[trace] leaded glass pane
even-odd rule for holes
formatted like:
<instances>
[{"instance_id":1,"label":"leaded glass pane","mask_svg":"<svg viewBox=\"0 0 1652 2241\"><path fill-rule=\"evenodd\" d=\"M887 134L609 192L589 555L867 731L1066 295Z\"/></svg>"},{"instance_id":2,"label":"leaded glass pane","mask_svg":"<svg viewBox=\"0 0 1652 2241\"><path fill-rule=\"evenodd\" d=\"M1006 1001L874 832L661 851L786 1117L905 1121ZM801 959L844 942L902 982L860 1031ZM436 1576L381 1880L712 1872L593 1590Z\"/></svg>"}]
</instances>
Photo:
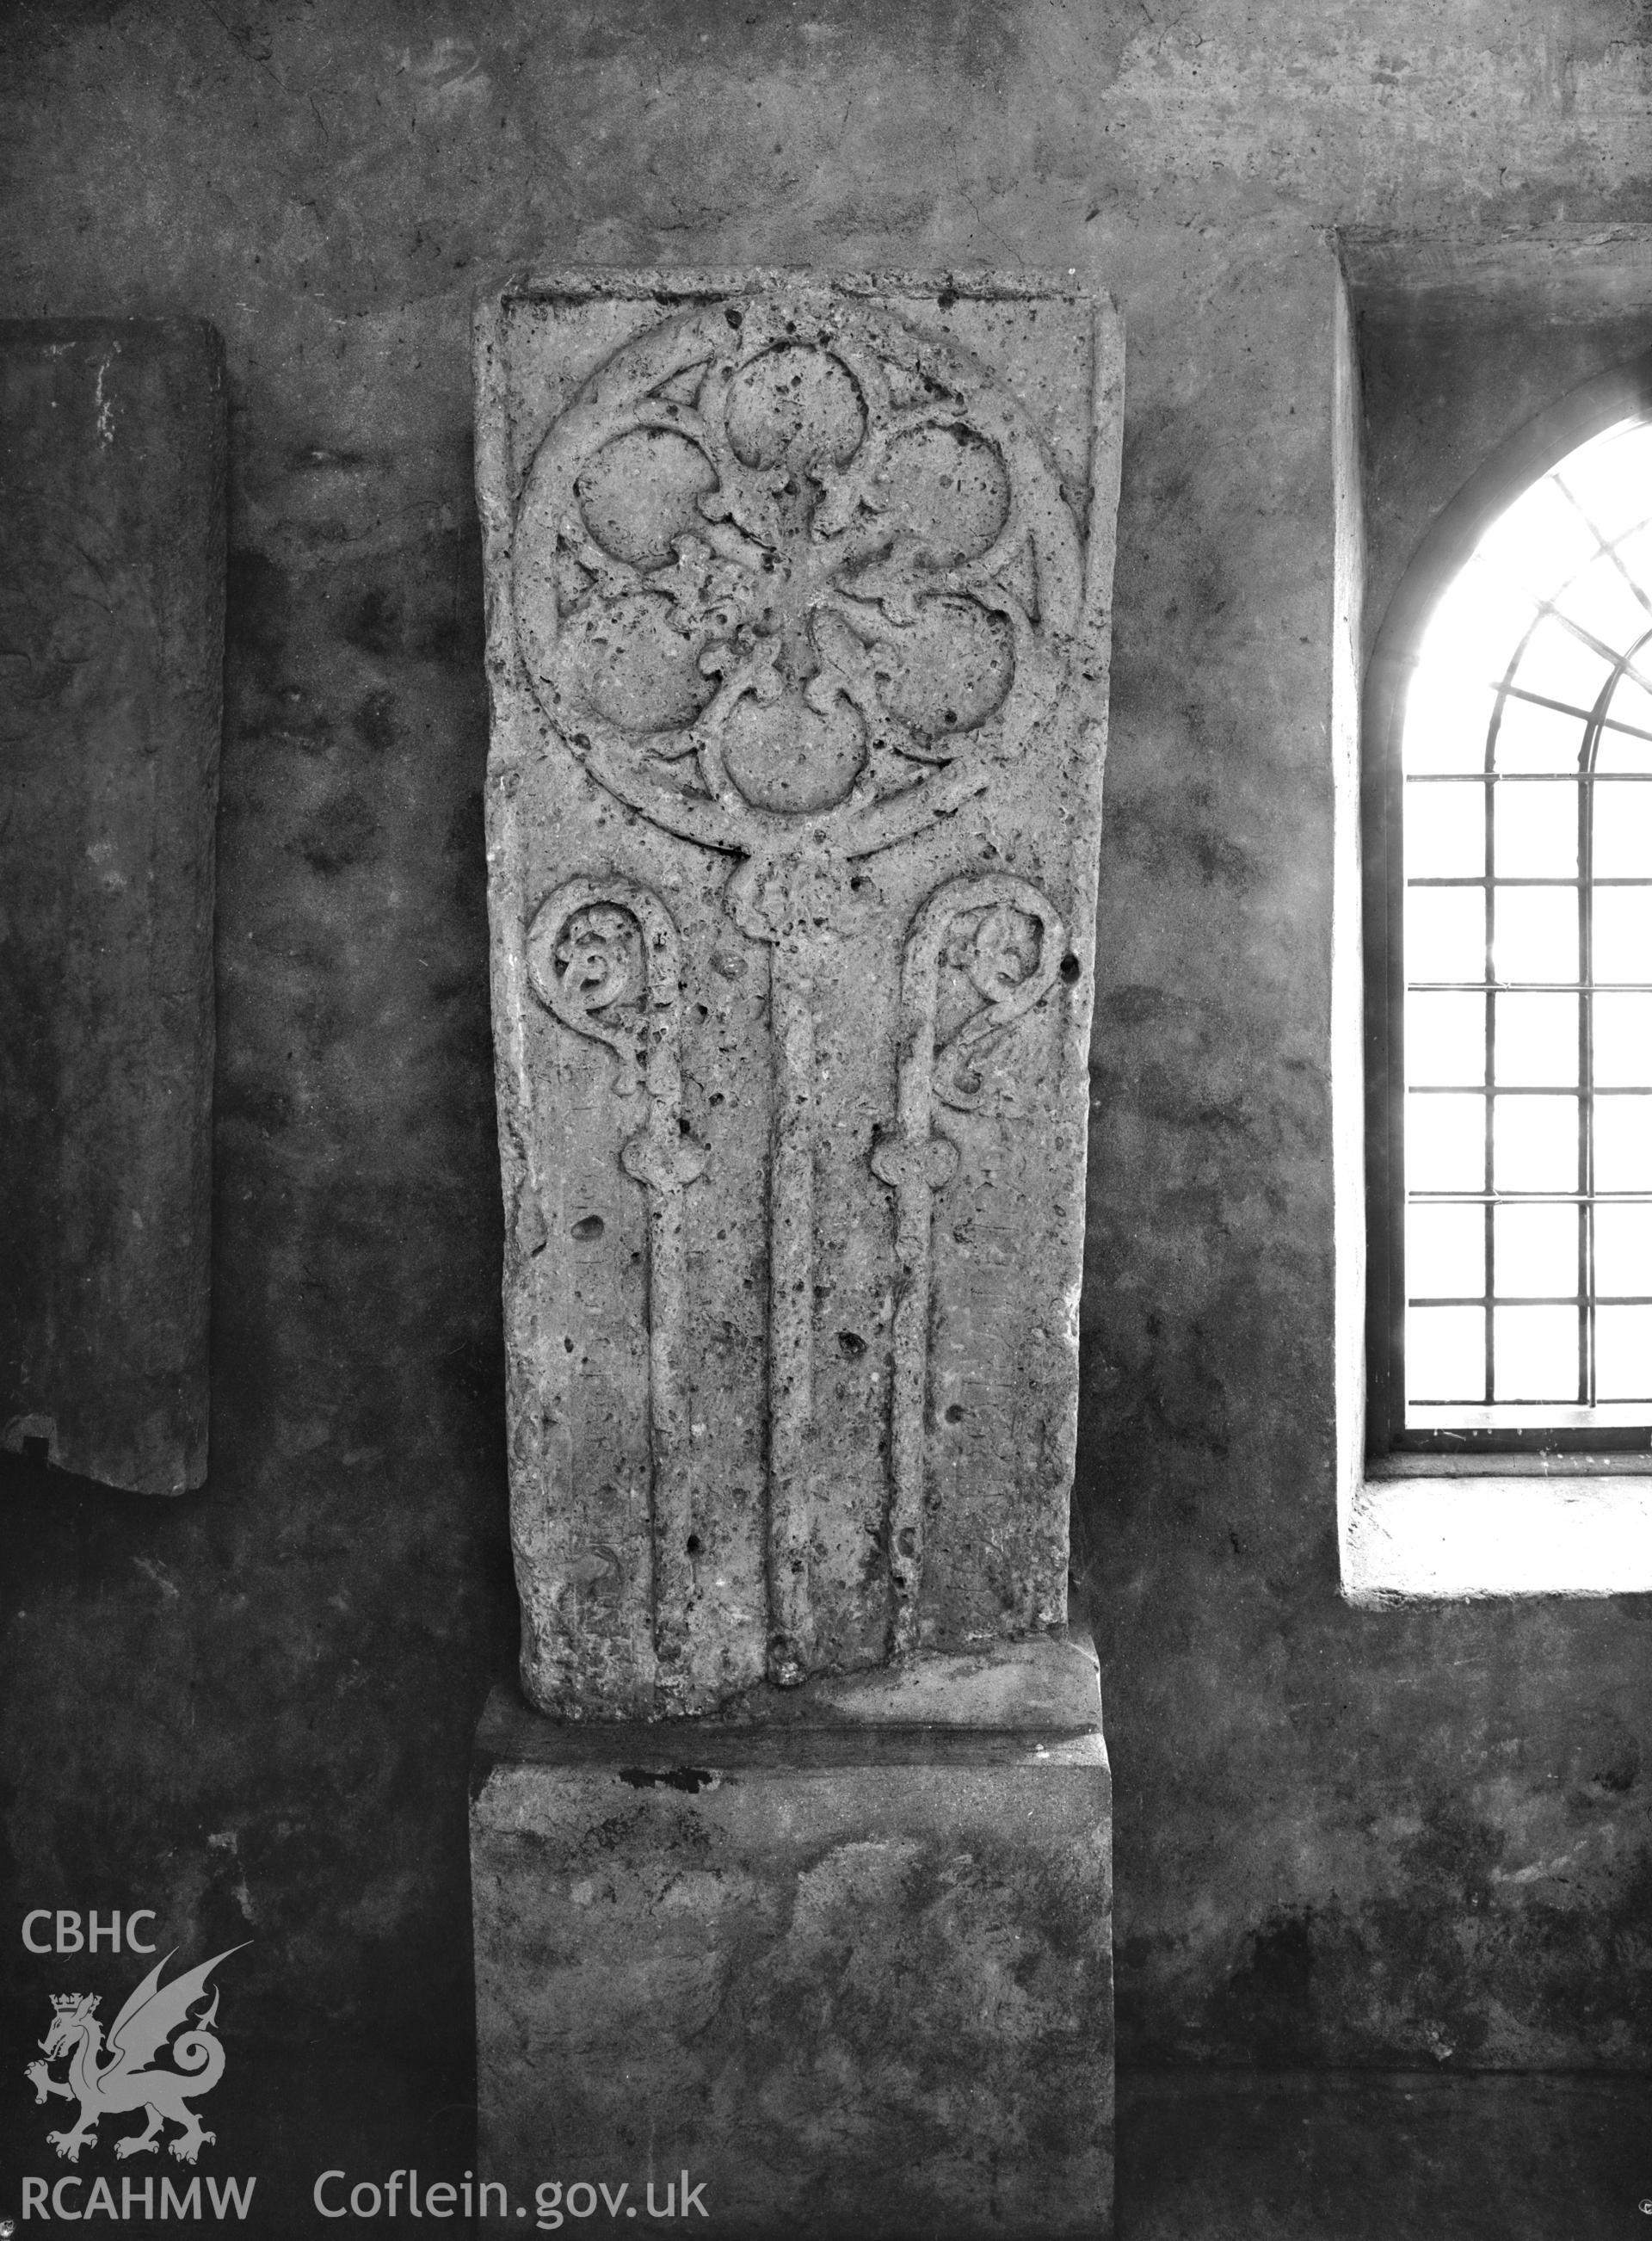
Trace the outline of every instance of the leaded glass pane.
<instances>
[{"instance_id":1,"label":"leaded glass pane","mask_svg":"<svg viewBox=\"0 0 1652 2241\"><path fill-rule=\"evenodd\" d=\"M1428 799L1409 809L1407 833L1407 876L1411 880L1435 878L1482 878L1485 871L1486 838L1483 781L1478 779L1411 781L1408 790L1415 803L1416 795L1426 791Z\"/></svg>"},{"instance_id":2,"label":"leaded glass pane","mask_svg":"<svg viewBox=\"0 0 1652 2241\"><path fill-rule=\"evenodd\" d=\"M1573 982L1578 979L1578 905L1575 890L1499 886L1495 894L1493 952L1495 973L1499 980L1518 982Z\"/></svg>"},{"instance_id":3,"label":"leaded glass pane","mask_svg":"<svg viewBox=\"0 0 1652 2241\"><path fill-rule=\"evenodd\" d=\"M1594 1209L1595 1289L1599 1298L1635 1297L1652 1294L1652 1203L1608 1203Z\"/></svg>"},{"instance_id":4,"label":"leaded glass pane","mask_svg":"<svg viewBox=\"0 0 1652 2241\"><path fill-rule=\"evenodd\" d=\"M1531 486L1499 517L1480 539L1476 555L1485 565L1536 603L1554 599L1557 585L1565 585L1595 557L1600 541L1574 500L1548 476Z\"/></svg>"},{"instance_id":5,"label":"leaded glass pane","mask_svg":"<svg viewBox=\"0 0 1652 2241\"><path fill-rule=\"evenodd\" d=\"M1579 999L1576 993L1501 993L1495 998L1495 1074L1499 1087L1575 1087L1579 1078Z\"/></svg>"},{"instance_id":6,"label":"leaded glass pane","mask_svg":"<svg viewBox=\"0 0 1652 2241\"><path fill-rule=\"evenodd\" d=\"M1592 875L1596 880L1621 879L1645 880L1652 867L1652 784L1630 779L1614 782L1602 778L1593 786L1594 801Z\"/></svg>"},{"instance_id":7,"label":"leaded glass pane","mask_svg":"<svg viewBox=\"0 0 1652 2241\"><path fill-rule=\"evenodd\" d=\"M1494 792L1494 869L1497 879L1576 879L1578 871L1577 788L1574 783L1541 780L1497 786Z\"/></svg>"},{"instance_id":8,"label":"leaded glass pane","mask_svg":"<svg viewBox=\"0 0 1652 2241\"><path fill-rule=\"evenodd\" d=\"M1602 993L1595 994L1592 1003L1594 1080L1598 1087L1652 1087L1652 993Z\"/></svg>"},{"instance_id":9,"label":"leaded glass pane","mask_svg":"<svg viewBox=\"0 0 1652 2241\"><path fill-rule=\"evenodd\" d=\"M1601 1192L1652 1191L1652 1096L1629 1092L1596 1099L1594 1127L1595 1187Z\"/></svg>"},{"instance_id":10,"label":"leaded glass pane","mask_svg":"<svg viewBox=\"0 0 1652 2241\"><path fill-rule=\"evenodd\" d=\"M1579 637L1576 632L1557 616L1550 615L1536 624L1515 672L1514 682L1528 693L1586 711L1591 709L1610 679L1609 659Z\"/></svg>"},{"instance_id":11,"label":"leaded glass pane","mask_svg":"<svg viewBox=\"0 0 1652 2241\"><path fill-rule=\"evenodd\" d=\"M1407 1150L1408 1175L1412 1189L1420 1191L1478 1192L1485 1188L1485 1101L1483 1096L1413 1093L1408 1097Z\"/></svg>"},{"instance_id":12,"label":"leaded glass pane","mask_svg":"<svg viewBox=\"0 0 1652 2241\"><path fill-rule=\"evenodd\" d=\"M1423 668L1415 678L1408 695L1403 755L1407 773L1480 772L1484 766L1487 731L1496 703L1491 686L1477 675L1464 678L1454 667L1448 673Z\"/></svg>"},{"instance_id":13,"label":"leaded glass pane","mask_svg":"<svg viewBox=\"0 0 1652 2241\"><path fill-rule=\"evenodd\" d=\"M1554 472L1554 479L1568 493L1599 538L1609 543L1621 538L1652 515L1652 503L1649 503L1641 429L1634 426L1609 431L1572 453Z\"/></svg>"},{"instance_id":14,"label":"leaded glass pane","mask_svg":"<svg viewBox=\"0 0 1652 2241\"><path fill-rule=\"evenodd\" d=\"M1578 1101L1575 1097L1539 1094L1497 1094L1493 1100L1493 1182L1497 1192L1575 1192L1579 1184Z\"/></svg>"},{"instance_id":15,"label":"leaded glass pane","mask_svg":"<svg viewBox=\"0 0 1652 2241\"><path fill-rule=\"evenodd\" d=\"M1483 890L1412 886L1406 898L1406 947L1409 977L1419 981L1481 981L1485 975L1486 907Z\"/></svg>"},{"instance_id":16,"label":"leaded glass pane","mask_svg":"<svg viewBox=\"0 0 1652 2241\"><path fill-rule=\"evenodd\" d=\"M1486 1001L1483 996L1467 993L1431 991L1414 993L1407 1007L1405 1058L1407 1079L1414 1085L1467 1086L1484 1084L1486 1071Z\"/></svg>"},{"instance_id":17,"label":"leaded glass pane","mask_svg":"<svg viewBox=\"0 0 1652 2241\"><path fill-rule=\"evenodd\" d=\"M1575 1309L1562 1306L1499 1306L1493 1310L1494 1341L1494 1399L1500 1401L1575 1401L1578 1384L1578 1319Z\"/></svg>"},{"instance_id":18,"label":"leaded glass pane","mask_svg":"<svg viewBox=\"0 0 1652 2241\"><path fill-rule=\"evenodd\" d=\"M1643 745L1652 745L1652 687L1643 679L1652 666L1643 647L1635 668L1640 673L1622 676L1612 695L1607 712L1608 738L1614 730L1620 730L1627 736L1638 736Z\"/></svg>"},{"instance_id":19,"label":"leaded glass pane","mask_svg":"<svg viewBox=\"0 0 1652 2241\"><path fill-rule=\"evenodd\" d=\"M1643 591L1652 583L1652 526L1642 527L1623 538L1615 547L1628 572Z\"/></svg>"},{"instance_id":20,"label":"leaded glass pane","mask_svg":"<svg viewBox=\"0 0 1652 2241\"><path fill-rule=\"evenodd\" d=\"M1596 1311L1596 1362L1597 1397L1602 1401L1652 1399L1652 1305L1620 1306L1602 1304Z\"/></svg>"},{"instance_id":21,"label":"leaded glass pane","mask_svg":"<svg viewBox=\"0 0 1652 2241\"><path fill-rule=\"evenodd\" d=\"M1555 608L1563 616L1574 619L1593 636L1615 648L1635 639L1652 620L1614 555L1602 553L1555 598Z\"/></svg>"},{"instance_id":22,"label":"leaded glass pane","mask_svg":"<svg viewBox=\"0 0 1652 2241\"><path fill-rule=\"evenodd\" d=\"M1652 887L1602 887L1595 893L1592 907L1594 976L1597 982L1619 985L1652 980Z\"/></svg>"},{"instance_id":23,"label":"leaded glass pane","mask_svg":"<svg viewBox=\"0 0 1652 2241\"><path fill-rule=\"evenodd\" d=\"M1471 559L1442 594L1424 632L1419 651L1421 667L1448 669L1465 678L1495 685L1502 675L1524 632L1537 619L1536 603L1512 592L1508 584L1476 559Z\"/></svg>"},{"instance_id":24,"label":"leaded glass pane","mask_svg":"<svg viewBox=\"0 0 1652 2241\"><path fill-rule=\"evenodd\" d=\"M1413 1206L1407 1215L1407 1285L1413 1298L1479 1298L1485 1293L1485 1218L1479 1205L1425 1203Z\"/></svg>"},{"instance_id":25,"label":"leaded glass pane","mask_svg":"<svg viewBox=\"0 0 1652 2241\"><path fill-rule=\"evenodd\" d=\"M1578 769L1580 719L1576 713L1531 702L1511 693L1504 700L1493 747L1495 769L1499 773L1569 773ZM1484 740L1478 742L1471 767L1481 768L1484 762Z\"/></svg>"},{"instance_id":26,"label":"leaded glass pane","mask_svg":"<svg viewBox=\"0 0 1652 2241\"><path fill-rule=\"evenodd\" d=\"M1552 1300L1576 1297L1579 1274L1579 1210L1574 1203L1502 1204L1494 1207L1495 1293L1502 1299L1537 1298ZM1480 1219L1482 1211L1476 1206L1471 1211Z\"/></svg>"},{"instance_id":27,"label":"leaded glass pane","mask_svg":"<svg viewBox=\"0 0 1652 2241\"><path fill-rule=\"evenodd\" d=\"M1408 1398L1419 1401L1480 1401L1484 1399L1485 1359L1485 1309L1476 1307L1412 1308L1408 1319L1407 1368Z\"/></svg>"}]
</instances>

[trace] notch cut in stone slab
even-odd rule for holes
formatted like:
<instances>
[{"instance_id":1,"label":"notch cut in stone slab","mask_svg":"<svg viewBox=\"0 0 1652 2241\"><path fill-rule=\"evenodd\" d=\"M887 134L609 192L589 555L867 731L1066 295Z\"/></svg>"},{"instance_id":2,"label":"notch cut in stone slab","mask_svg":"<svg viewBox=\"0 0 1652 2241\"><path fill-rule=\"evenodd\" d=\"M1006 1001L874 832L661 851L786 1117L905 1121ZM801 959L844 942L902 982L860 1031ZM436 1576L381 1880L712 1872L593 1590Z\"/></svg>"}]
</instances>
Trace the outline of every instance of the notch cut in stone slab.
<instances>
[{"instance_id":1,"label":"notch cut in stone slab","mask_svg":"<svg viewBox=\"0 0 1652 2241\"><path fill-rule=\"evenodd\" d=\"M193 321L0 322L0 627L7 691L0 726L0 1106L6 1136L0 1234L0 1445L120 1488L169 1495L201 1484L207 1468L214 866L224 649L226 419L221 346L212 330Z\"/></svg>"},{"instance_id":2,"label":"notch cut in stone slab","mask_svg":"<svg viewBox=\"0 0 1652 2241\"><path fill-rule=\"evenodd\" d=\"M1109 304L1041 278L744 274L576 274L517 284L478 317L478 483L485 534L493 726L488 799L495 1027L505 1181L512 1525L530 1700L564 1717L645 1718L708 1711L753 1688L1038 1635L1062 1623L1076 1404L1078 1293L1121 352Z\"/></svg>"}]
</instances>

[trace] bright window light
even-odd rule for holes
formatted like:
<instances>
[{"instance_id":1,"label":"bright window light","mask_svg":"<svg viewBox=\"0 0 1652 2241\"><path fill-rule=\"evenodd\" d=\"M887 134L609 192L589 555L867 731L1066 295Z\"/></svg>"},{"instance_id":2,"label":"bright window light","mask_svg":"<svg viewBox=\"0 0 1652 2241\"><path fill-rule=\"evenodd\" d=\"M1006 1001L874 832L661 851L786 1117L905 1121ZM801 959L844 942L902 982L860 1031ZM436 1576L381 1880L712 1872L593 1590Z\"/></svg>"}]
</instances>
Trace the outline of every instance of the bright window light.
<instances>
[{"instance_id":1,"label":"bright window light","mask_svg":"<svg viewBox=\"0 0 1652 2241\"><path fill-rule=\"evenodd\" d=\"M1526 491L1488 526L1429 617L1408 691L1403 723L1406 1428L1440 1432L1652 1428L1652 424L1630 421L1591 439Z\"/></svg>"}]
</instances>

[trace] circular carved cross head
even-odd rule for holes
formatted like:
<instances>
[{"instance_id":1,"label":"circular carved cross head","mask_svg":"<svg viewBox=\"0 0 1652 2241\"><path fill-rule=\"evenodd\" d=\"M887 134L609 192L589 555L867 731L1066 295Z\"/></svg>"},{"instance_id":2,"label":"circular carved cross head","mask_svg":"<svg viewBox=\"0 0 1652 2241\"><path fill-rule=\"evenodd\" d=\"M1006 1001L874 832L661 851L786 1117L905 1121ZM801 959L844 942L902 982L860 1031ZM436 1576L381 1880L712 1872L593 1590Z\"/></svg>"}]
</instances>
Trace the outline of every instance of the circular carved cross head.
<instances>
[{"instance_id":1,"label":"circular carved cross head","mask_svg":"<svg viewBox=\"0 0 1652 2241\"><path fill-rule=\"evenodd\" d=\"M837 857L866 855L918 832L985 785L993 762L1014 759L1054 706L1073 658L1080 607L1079 538L1047 446L980 363L873 306L802 286L717 303L670 319L624 346L592 375L539 445L518 509L513 588L519 650L538 704L600 784L668 832L772 863L823 847Z\"/></svg>"}]
</instances>

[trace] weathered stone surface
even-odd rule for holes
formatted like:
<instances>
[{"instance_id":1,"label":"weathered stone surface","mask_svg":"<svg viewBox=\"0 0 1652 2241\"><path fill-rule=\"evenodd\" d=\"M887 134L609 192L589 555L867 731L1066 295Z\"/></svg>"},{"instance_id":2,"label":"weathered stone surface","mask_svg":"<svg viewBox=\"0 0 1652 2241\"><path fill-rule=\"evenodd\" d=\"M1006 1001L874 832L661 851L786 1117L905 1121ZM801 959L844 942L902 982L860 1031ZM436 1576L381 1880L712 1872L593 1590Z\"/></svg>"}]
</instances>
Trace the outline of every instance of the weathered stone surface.
<instances>
[{"instance_id":1,"label":"weathered stone surface","mask_svg":"<svg viewBox=\"0 0 1652 2241\"><path fill-rule=\"evenodd\" d=\"M1063 1619L1075 1413L1087 1080L1121 354L1107 304L1053 282L605 274L520 284L478 320L478 479L488 577L494 724L488 815L501 1141L505 1178L513 1526L529 1696L564 1716L646 1716L709 1708L752 1686L1036 1632Z\"/></svg>"},{"instance_id":2,"label":"weathered stone surface","mask_svg":"<svg viewBox=\"0 0 1652 2241\"><path fill-rule=\"evenodd\" d=\"M703 2189L708 2234L756 2237L1103 2236L1112 2229L1112 2106L1109 1780L1094 1679L1080 1728L1001 1730L902 1724L777 1730L699 1719L664 1724L552 1723L496 1696L478 1738L481 1778L472 1819L482 2174L524 2204L545 2180L627 2185L639 2210L686 2171Z\"/></svg>"},{"instance_id":3,"label":"weathered stone surface","mask_svg":"<svg viewBox=\"0 0 1652 2241\"><path fill-rule=\"evenodd\" d=\"M452 1814L487 1685L512 1669L518 1622L505 1539L498 1207L479 793L485 748L471 465L470 300L478 271L543 262L1072 265L1121 302L1132 339L1102 866L1080 1496L1097 1553L1120 1810L1120 2027L1135 2061L1438 2065L1488 2064L1652 2068L1644 1977L1603 1957L1640 1950L1652 1846L1652 1670L1644 1598L1361 1614L1336 1595L1326 1068L1332 227L1381 227L1436 271L1465 240L1530 241L1578 265L1652 219L1644 77L1652 21L1625 0L1328 9L1321 0L1106 10L987 0L470 10L393 0L326 10L39 5L0 10L10 152L0 245L10 306L201 311L225 333L235 399L231 652L218 891L220 1001L211 1501L73 1494L0 1456L7 1595L0 1714L17 1886L104 1907L148 1902L197 1956L251 1936L258 2001L224 2006L241 2048L218 2090L221 2169L262 2171L255 2223L297 2241L319 2168L458 2173L471 2011L467 1867ZM1446 411L1463 473L1518 420L1652 336L1624 283L1641 333L1615 346L1517 291L1471 350L1431 314L1365 380L1396 434ZM11 1935L0 1963L10 2046L27 2047L62 1974ZM1421 508L1392 513L1391 438L1372 426L1373 519L1420 535ZM1391 2241L1404 2182L1367 2164L1366 2224ZM1576 2233L1611 2230L1586 2177L1599 2147L1577 2139ZM1210 2214L1270 2230L1241 2182ZM1517 2198L1507 2223L1565 2234ZM1563 2164L1542 2141L1545 2208Z\"/></svg>"},{"instance_id":4,"label":"weathered stone surface","mask_svg":"<svg viewBox=\"0 0 1652 2241\"><path fill-rule=\"evenodd\" d=\"M222 701L225 514L225 398L218 338L198 322L79 320L0 324L0 654L6 686L0 726L0 1444L122 1488L174 1495L206 1475L213 1002L214 840Z\"/></svg>"}]
</instances>

